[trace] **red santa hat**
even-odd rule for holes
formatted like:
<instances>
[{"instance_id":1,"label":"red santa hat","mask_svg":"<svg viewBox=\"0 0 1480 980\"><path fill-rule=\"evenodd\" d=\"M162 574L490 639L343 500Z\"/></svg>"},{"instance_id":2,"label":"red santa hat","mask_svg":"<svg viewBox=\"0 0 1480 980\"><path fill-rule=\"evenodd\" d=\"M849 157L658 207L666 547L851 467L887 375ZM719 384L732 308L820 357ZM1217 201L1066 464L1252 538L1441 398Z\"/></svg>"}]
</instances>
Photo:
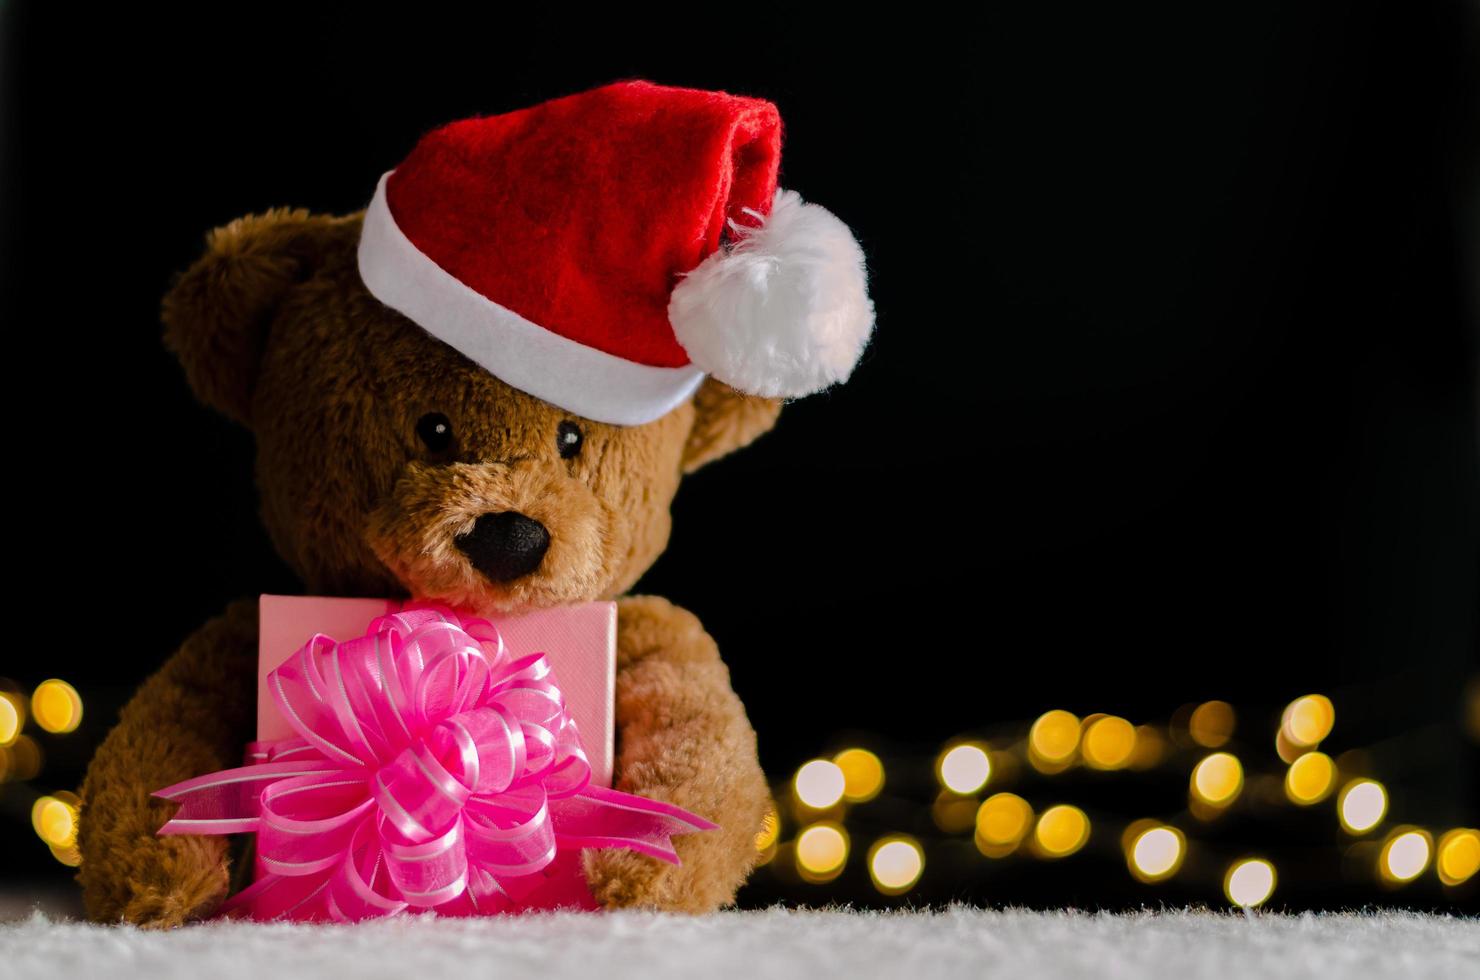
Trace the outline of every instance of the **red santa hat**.
<instances>
[{"instance_id":1,"label":"red santa hat","mask_svg":"<svg viewBox=\"0 0 1480 980\"><path fill-rule=\"evenodd\" d=\"M425 136L400 166L382 178L364 219L357 261L369 292L504 381L580 416L623 426L658 419L690 396L707 373L747 394L797 398L847 379L874 325L862 251L846 226L829 212L776 187L782 125L775 105L763 100L631 80L510 113L452 123Z\"/></svg>"}]
</instances>

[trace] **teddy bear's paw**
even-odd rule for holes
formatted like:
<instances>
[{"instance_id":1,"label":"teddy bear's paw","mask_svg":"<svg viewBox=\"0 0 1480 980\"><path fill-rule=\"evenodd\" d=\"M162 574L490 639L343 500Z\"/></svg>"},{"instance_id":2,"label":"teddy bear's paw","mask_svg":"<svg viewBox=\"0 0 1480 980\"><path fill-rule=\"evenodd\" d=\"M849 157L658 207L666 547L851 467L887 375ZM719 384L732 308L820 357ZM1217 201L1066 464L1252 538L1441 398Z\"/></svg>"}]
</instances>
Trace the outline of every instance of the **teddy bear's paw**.
<instances>
[{"instance_id":1,"label":"teddy bear's paw","mask_svg":"<svg viewBox=\"0 0 1480 980\"><path fill-rule=\"evenodd\" d=\"M132 895L123 908L121 918L125 921L143 928L170 929L207 916L215 910L227 896L230 884L228 867L224 861L215 865L198 867L184 871L179 877L133 883Z\"/></svg>"},{"instance_id":2,"label":"teddy bear's paw","mask_svg":"<svg viewBox=\"0 0 1480 980\"><path fill-rule=\"evenodd\" d=\"M587 850L584 854L584 864L587 881L593 895L602 906L610 909L635 908L674 910L681 908L673 887L677 867L630 850L618 849Z\"/></svg>"}]
</instances>

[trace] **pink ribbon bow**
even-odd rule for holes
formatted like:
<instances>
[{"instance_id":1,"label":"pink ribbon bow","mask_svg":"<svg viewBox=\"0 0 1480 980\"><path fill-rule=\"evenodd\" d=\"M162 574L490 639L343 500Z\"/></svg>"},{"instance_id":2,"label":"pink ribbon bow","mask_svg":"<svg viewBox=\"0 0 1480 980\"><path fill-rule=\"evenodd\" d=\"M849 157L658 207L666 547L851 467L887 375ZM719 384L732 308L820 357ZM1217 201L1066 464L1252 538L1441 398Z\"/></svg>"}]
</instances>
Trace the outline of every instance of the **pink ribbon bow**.
<instances>
[{"instance_id":1,"label":"pink ribbon bow","mask_svg":"<svg viewBox=\"0 0 1480 980\"><path fill-rule=\"evenodd\" d=\"M256 764L188 779L153 794L182 804L159 834L256 833L260 879L226 903L222 914L350 921L424 909L452 915L488 914L513 908L538 885L560 848L624 847L677 864L671 836L716 828L714 824L671 805L590 784L590 766L544 653L511 658L492 624L439 607L425 606L377 618L365 636L341 644L319 634L266 677L271 696L298 737L252 746Z\"/></svg>"}]
</instances>

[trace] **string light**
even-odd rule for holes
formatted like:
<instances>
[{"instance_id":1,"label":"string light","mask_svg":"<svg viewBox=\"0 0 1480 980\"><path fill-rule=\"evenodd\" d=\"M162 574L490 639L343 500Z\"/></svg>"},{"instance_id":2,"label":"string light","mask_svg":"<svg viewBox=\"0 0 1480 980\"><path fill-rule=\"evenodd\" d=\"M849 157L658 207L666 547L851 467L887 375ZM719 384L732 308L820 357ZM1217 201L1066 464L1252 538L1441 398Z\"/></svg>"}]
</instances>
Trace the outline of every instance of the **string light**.
<instances>
[{"instance_id":1,"label":"string light","mask_svg":"<svg viewBox=\"0 0 1480 980\"><path fill-rule=\"evenodd\" d=\"M1436 871L1442 883L1449 886L1461 885L1480 871L1480 832L1472 828L1457 828L1446 833L1441 837L1437 848Z\"/></svg>"},{"instance_id":2,"label":"string light","mask_svg":"<svg viewBox=\"0 0 1480 980\"><path fill-rule=\"evenodd\" d=\"M38 725L46 731L55 734L62 734L74 731L82 720L82 701L76 690L67 682L57 679L50 679L40 683L33 693L31 701L31 712Z\"/></svg>"},{"instance_id":3,"label":"string light","mask_svg":"<svg viewBox=\"0 0 1480 980\"><path fill-rule=\"evenodd\" d=\"M976 743L963 743L950 748L940 756L937 766L937 775L942 785L961 796L974 794L987 784L991 774L991 760L984 747Z\"/></svg>"},{"instance_id":4,"label":"string light","mask_svg":"<svg viewBox=\"0 0 1480 980\"><path fill-rule=\"evenodd\" d=\"M1207 755L1194 768L1190 782L1190 790L1194 799L1211 807L1221 809L1231 804L1242 790L1243 778L1242 765L1236 757L1225 751Z\"/></svg>"},{"instance_id":5,"label":"string light","mask_svg":"<svg viewBox=\"0 0 1480 980\"><path fill-rule=\"evenodd\" d=\"M1040 854L1050 858L1060 858L1069 856L1081 849L1087 841L1090 833L1090 823L1084 812L1077 807L1067 804L1060 804L1049 808L1040 817L1034 829L1034 839Z\"/></svg>"},{"instance_id":6,"label":"string light","mask_svg":"<svg viewBox=\"0 0 1480 980\"><path fill-rule=\"evenodd\" d=\"M1342 790L1338 798L1337 809L1340 822L1347 832L1356 835L1365 833L1380 824L1387 811L1387 792L1379 782L1369 779L1358 779L1348 783Z\"/></svg>"},{"instance_id":7,"label":"string light","mask_svg":"<svg viewBox=\"0 0 1480 980\"><path fill-rule=\"evenodd\" d=\"M1114 770L1124 768L1131 760L1136 744L1136 729L1124 718L1106 715L1085 726L1083 737L1082 753L1087 764L1093 768L1104 770Z\"/></svg>"},{"instance_id":8,"label":"string light","mask_svg":"<svg viewBox=\"0 0 1480 980\"><path fill-rule=\"evenodd\" d=\"M1219 748L1229 741L1235 728L1236 720L1233 709L1228 703L1216 700L1203 703L1193 710L1189 718L1188 729L1190 737L1196 744L1208 748Z\"/></svg>"},{"instance_id":9,"label":"string light","mask_svg":"<svg viewBox=\"0 0 1480 980\"><path fill-rule=\"evenodd\" d=\"M1154 825L1134 835L1127 850L1127 860L1130 871L1140 882L1153 883L1167 879L1179 870L1185 856L1185 838L1181 831L1166 825Z\"/></svg>"},{"instance_id":10,"label":"string light","mask_svg":"<svg viewBox=\"0 0 1480 980\"><path fill-rule=\"evenodd\" d=\"M871 878L877 890L886 895L898 895L909 891L920 878L924 867L924 857L919 843L904 834L880 839L871 847L868 857L868 865Z\"/></svg>"},{"instance_id":11,"label":"string light","mask_svg":"<svg viewBox=\"0 0 1480 980\"><path fill-rule=\"evenodd\" d=\"M1328 697L1318 694L1312 694L1295 699L1285 709L1282 717L1281 730L1288 740L1296 746L1312 748L1328 736L1334 724L1335 716L1334 706Z\"/></svg>"},{"instance_id":12,"label":"string light","mask_svg":"<svg viewBox=\"0 0 1480 980\"><path fill-rule=\"evenodd\" d=\"M824 810L833 807L842 799L846 786L846 779L840 767L832 761L818 759L807 762L799 768L794 778L794 792L798 800L806 806L815 810Z\"/></svg>"},{"instance_id":13,"label":"string light","mask_svg":"<svg viewBox=\"0 0 1480 980\"><path fill-rule=\"evenodd\" d=\"M6 691L0 691L0 747L6 747L12 744L18 736L24 723L24 707L18 698Z\"/></svg>"},{"instance_id":14,"label":"string light","mask_svg":"<svg viewBox=\"0 0 1480 980\"><path fill-rule=\"evenodd\" d=\"M1001 857L1015 850L1027 834L1033 819L1033 808L1020 796L1006 791L987 798L976 811L975 824L975 836L978 849L987 857Z\"/></svg>"},{"instance_id":15,"label":"string light","mask_svg":"<svg viewBox=\"0 0 1480 980\"><path fill-rule=\"evenodd\" d=\"M1287 771L1285 781L1285 791L1288 798L1297 805L1308 806L1324 800L1332 791L1336 777L1336 768L1329 756L1317 751L1304 753L1292 763Z\"/></svg>"},{"instance_id":16,"label":"string light","mask_svg":"<svg viewBox=\"0 0 1480 980\"><path fill-rule=\"evenodd\" d=\"M1234 862L1225 874L1224 891L1229 901L1236 906L1246 908L1255 907L1267 901L1273 892L1276 882L1276 874L1274 866L1266 860L1259 858L1248 858Z\"/></svg>"},{"instance_id":17,"label":"string light","mask_svg":"<svg viewBox=\"0 0 1480 980\"><path fill-rule=\"evenodd\" d=\"M1067 711L1055 709L1042 714L1032 725L1028 738L1030 762L1040 771L1050 773L1061 771L1072 763L1080 738L1080 722L1077 716Z\"/></svg>"},{"instance_id":18,"label":"string light","mask_svg":"<svg viewBox=\"0 0 1480 980\"><path fill-rule=\"evenodd\" d=\"M1418 877L1428 866L1433 850L1433 842L1428 832L1415 828L1399 828L1391 834L1380 852L1378 867L1380 876L1389 883L1404 884Z\"/></svg>"},{"instance_id":19,"label":"string light","mask_svg":"<svg viewBox=\"0 0 1480 980\"><path fill-rule=\"evenodd\" d=\"M822 883L836 878L841 872L846 862L849 849L848 837L842 827L833 822L820 822L804 829L797 838L795 852L797 868L802 877L809 882Z\"/></svg>"},{"instance_id":20,"label":"string light","mask_svg":"<svg viewBox=\"0 0 1480 980\"><path fill-rule=\"evenodd\" d=\"M852 803L862 803L874 799L884 787L884 771L882 763L878 756L872 752L861 748L848 748L834 756L833 761L843 773L844 779L843 798Z\"/></svg>"}]
</instances>

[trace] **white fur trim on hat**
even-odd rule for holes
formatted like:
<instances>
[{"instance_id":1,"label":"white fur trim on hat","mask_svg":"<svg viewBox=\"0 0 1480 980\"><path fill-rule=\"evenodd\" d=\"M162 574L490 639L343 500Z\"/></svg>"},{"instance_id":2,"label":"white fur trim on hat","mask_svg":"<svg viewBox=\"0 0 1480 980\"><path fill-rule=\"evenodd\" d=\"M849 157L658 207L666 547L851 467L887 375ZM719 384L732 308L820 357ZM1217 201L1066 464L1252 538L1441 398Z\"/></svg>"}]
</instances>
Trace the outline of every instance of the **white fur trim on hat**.
<instances>
[{"instance_id":1,"label":"white fur trim on hat","mask_svg":"<svg viewBox=\"0 0 1480 980\"><path fill-rule=\"evenodd\" d=\"M616 425L640 425L661 417L690 397L705 377L696 365L672 368L639 364L565 338L486 298L444 270L410 241L395 221L384 196L387 175L383 176L366 211L358 251L358 265L362 280L371 294L509 385L584 418Z\"/></svg>"},{"instance_id":2,"label":"white fur trim on hat","mask_svg":"<svg viewBox=\"0 0 1480 980\"><path fill-rule=\"evenodd\" d=\"M668 311L676 337L695 364L737 390L765 397L801 397L848 378L870 337L874 320L862 250L845 223L815 204L805 204L796 192L778 190L771 212L756 229L731 223L739 238L732 247L711 254L674 287Z\"/></svg>"}]
</instances>

